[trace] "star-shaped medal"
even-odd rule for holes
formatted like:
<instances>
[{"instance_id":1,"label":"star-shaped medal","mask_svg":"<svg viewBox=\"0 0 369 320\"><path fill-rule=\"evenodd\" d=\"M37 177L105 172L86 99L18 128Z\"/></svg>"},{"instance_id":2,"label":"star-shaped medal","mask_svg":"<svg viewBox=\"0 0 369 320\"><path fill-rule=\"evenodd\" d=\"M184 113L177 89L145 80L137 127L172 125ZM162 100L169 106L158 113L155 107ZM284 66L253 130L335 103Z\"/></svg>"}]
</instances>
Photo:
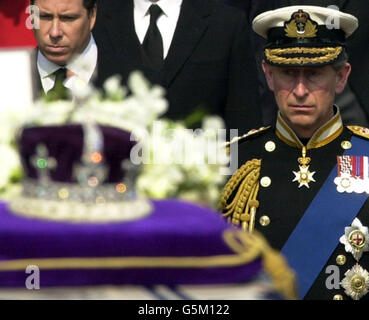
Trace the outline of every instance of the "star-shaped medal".
<instances>
[{"instance_id":1,"label":"star-shaped medal","mask_svg":"<svg viewBox=\"0 0 369 320\"><path fill-rule=\"evenodd\" d=\"M341 285L345 290L345 293L355 300L359 300L362 297L368 293L369 287L369 275L368 271L364 269L358 264L357 264L345 273L345 278L342 280Z\"/></svg>"},{"instance_id":2,"label":"star-shaped medal","mask_svg":"<svg viewBox=\"0 0 369 320\"><path fill-rule=\"evenodd\" d=\"M311 159L308 157L306 157L306 147L303 147L302 152L302 157L299 157L298 160L299 164L300 164L298 172L294 171L293 172L295 176L295 178L291 181L294 182L296 181L299 182L299 188L303 186L309 188L309 183L313 181L314 183L315 181L313 177L315 173L315 171L310 173L308 164L310 163Z\"/></svg>"},{"instance_id":3,"label":"star-shaped medal","mask_svg":"<svg viewBox=\"0 0 369 320\"><path fill-rule=\"evenodd\" d=\"M345 234L340 238L340 242L345 245L345 252L351 252L356 261L360 261L359 260L364 252L369 251L369 237L368 228L362 225L359 219L355 218L351 226L349 227L345 227Z\"/></svg>"},{"instance_id":4,"label":"star-shaped medal","mask_svg":"<svg viewBox=\"0 0 369 320\"><path fill-rule=\"evenodd\" d=\"M299 183L299 188L302 186L307 186L305 187L309 188L309 184L311 181L315 182L313 175L315 174L315 170L314 172L310 172L309 170L309 166L299 166L300 170L298 172L294 171L292 172L295 174L295 178L291 181L298 181Z\"/></svg>"}]
</instances>

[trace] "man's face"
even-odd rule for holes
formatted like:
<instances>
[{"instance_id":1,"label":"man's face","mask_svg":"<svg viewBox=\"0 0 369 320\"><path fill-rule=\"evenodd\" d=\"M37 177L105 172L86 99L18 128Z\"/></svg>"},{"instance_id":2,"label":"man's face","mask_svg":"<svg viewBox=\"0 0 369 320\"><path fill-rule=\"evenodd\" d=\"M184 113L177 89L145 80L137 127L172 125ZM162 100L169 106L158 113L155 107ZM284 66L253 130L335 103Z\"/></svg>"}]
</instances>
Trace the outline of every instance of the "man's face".
<instances>
[{"instance_id":1,"label":"man's face","mask_svg":"<svg viewBox=\"0 0 369 320\"><path fill-rule=\"evenodd\" d=\"M335 71L332 66L314 67L282 67L270 66L264 62L263 67L269 87L273 92L282 117L291 128L302 138L308 138L312 136L315 131L328 121L333 115L333 107L335 95L342 92L347 81L351 68L348 62L340 71Z\"/></svg>"},{"instance_id":2,"label":"man's face","mask_svg":"<svg viewBox=\"0 0 369 320\"><path fill-rule=\"evenodd\" d=\"M83 5L83 0L35 0L35 5L38 6L40 15L39 25L39 29L34 29L35 36L37 40L40 50L48 60L59 65L65 65L72 56L76 54L82 53L88 44L90 39L90 32L94 25L96 17L96 8L89 14L87 10Z\"/></svg>"}]
</instances>

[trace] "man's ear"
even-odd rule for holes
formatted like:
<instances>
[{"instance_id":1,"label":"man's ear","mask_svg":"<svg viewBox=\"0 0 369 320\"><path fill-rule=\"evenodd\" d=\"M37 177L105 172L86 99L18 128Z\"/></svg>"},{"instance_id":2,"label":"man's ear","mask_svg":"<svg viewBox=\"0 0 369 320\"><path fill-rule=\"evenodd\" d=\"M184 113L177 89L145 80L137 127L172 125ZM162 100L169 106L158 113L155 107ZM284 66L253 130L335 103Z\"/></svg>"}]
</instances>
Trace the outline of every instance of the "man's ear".
<instances>
[{"instance_id":1,"label":"man's ear","mask_svg":"<svg viewBox=\"0 0 369 320\"><path fill-rule=\"evenodd\" d=\"M90 21L90 31L92 30L94 26L96 21L97 11L97 5L96 3L89 14L90 16L89 15Z\"/></svg>"},{"instance_id":2,"label":"man's ear","mask_svg":"<svg viewBox=\"0 0 369 320\"><path fill-rule=\"evenodd\" d=\"M273 74L273 71L271 66L269 65L263 60L262 63L262 68L264 72L269 89L274 92Z\"/></svg>"},{"instance_id":3,"label":"man's ear","mask_svg":"<svg viewBox=\"0 0 369 320\"><path fill-rule=\"evenodd\" d=\"M351 72L351 65L348 63L346 63L341 69L337 71L336 78L336 88L335 90L336 94L340 94L343 91L348 80L348 78Z\"/></svg>"}]
</instances>

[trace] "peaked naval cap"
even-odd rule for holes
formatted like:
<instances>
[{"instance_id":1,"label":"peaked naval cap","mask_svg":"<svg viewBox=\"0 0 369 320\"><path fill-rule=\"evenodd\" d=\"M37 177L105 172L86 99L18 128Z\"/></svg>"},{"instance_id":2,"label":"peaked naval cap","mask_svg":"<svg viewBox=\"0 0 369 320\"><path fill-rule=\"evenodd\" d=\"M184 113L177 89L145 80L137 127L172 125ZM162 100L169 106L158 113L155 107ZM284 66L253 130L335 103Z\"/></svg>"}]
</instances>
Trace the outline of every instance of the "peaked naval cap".
<instances>
[{"instance_id":1,"label":"peaked naval cap","mask_svg":"<svg viewBox=\"0 0 369 320\"><path fill-rule=\"evenodd\" d=\"M264 59L268 64L280 66L321 66L334 63L342 60L345 56L345 45L346 39L355 31L358 26L358 22L357 18L349 14L344 13L334 9L316 6L291 6L265 12L257 16L253 21L253 28L256 33L268 40L264 50Z\"/></svg>"}]
</instances>

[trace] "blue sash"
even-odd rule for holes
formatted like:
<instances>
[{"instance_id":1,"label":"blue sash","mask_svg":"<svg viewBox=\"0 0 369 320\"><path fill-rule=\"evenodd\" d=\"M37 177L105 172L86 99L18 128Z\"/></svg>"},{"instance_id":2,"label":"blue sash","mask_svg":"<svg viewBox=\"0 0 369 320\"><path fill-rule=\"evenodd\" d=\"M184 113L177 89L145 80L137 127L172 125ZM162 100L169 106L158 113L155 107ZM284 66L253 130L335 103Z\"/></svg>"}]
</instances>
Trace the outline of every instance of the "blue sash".
<instances>
[{"instance_id":1,"label":"blue sash","mask_svg":"<svg viewBox=\"0 0 369 320\"><path fill-rule=\"evenodd\" d=\"M368 194L364 193L360 194L356 193L339 193L336 189L336 185L333 181L337 175L337 165L336 165L306 211L281 251L287 259L291 268L295 270L298 280L299 297L303 298L306 294L319 274L322 270L330 256L338 244L339 239L344 233L344 228L350 225L368 198ZM369 141L355 137L351 138L352 148L346 151L353 155L358 155L363 154L369 155Z\"/></svg>"}]
</instances>

